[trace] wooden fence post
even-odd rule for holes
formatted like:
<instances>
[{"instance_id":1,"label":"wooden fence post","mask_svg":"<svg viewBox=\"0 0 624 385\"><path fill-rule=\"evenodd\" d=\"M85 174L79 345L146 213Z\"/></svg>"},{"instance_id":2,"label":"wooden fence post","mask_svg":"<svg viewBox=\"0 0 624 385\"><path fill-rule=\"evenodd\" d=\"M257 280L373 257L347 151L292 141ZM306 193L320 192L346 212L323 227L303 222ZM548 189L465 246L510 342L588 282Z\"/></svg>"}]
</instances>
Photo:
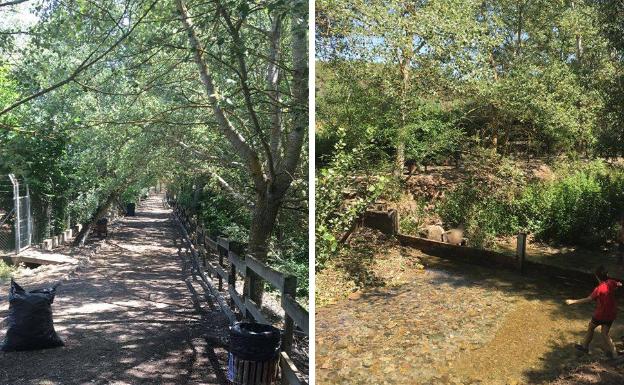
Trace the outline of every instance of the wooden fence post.
<instances>
[{"instance_id":1,"label":"wooden fence post","mask_svg":"<svg viewBox=\"0 0 624 385\"><path fill-rule=\"evenodd\" d=\"M204 232L203 225L199 225L196 234L196 243L198 251L199 254L202 260L202 267L205 268L206 266L206 252L204 238Z\"/></svg>"},{"instance_id":2,"label":"wooden fence post","mask_svg":"<svg viewBox=\"0 0 624 385\"><path fill-rule=\"evenodd\" d=\"M228 277L228 290L232 289L233 292L236 292L236 267L234 263L230 261L230 269ZM237 310L236 309L236 306L234 300L235 299L230 298L230 306L233 311ZM229 258L229 254L228 252L228 256Z\"/></svg>"},{"instance_id":3,"label":"wooden fence post","mask_svg":"<svg viewBox=\"0 0 624 385\"><path fill-rule=\"evenodd\" d=\"M395 235L399 233L399 214L397 210L392 210L393 215L392 220L392 227L393 227L392 231L392 235Z\"/></svg>"},{"instance_id":4,"label":"wooden fence post","mask_svg":"<svg viewBox=\"0 0 624 385\"><path fill-rule=\"evenodd\" d=\"M516 260L518 272L519 270L522 275L524 272L524 264L526 256L526 233L520 232L517 237L517 247Z\"/></svg>"},{"instance_id":5,"label":"wooden fence post","mask_svg":"<svg viewBox=\"0 0 624 385\"><path fill-rule=\"evenodd\" d=\"M223 260L225 254L226 256L229 252L229 244L227 248L223 247L218 241L217 245L218 253L218 265L223 268ZM218 283L218 289L219 291L223 291L223 279L221 275L217 273Z\"/></svg>"},{"instance_id":6,"label":"wooden fence post","mask_svg":"<svg viewBox=\"0 0 624 385\"><path fill-rule=\"evenodd\" d=\"M254 287L256 280L259 278L255 272L246 264L245 271L244 291L244 295L243 302L248 298L252 301L252 287ZM252 314L249 309L246 309L244 316L249 322L256 322Z\"/></svg>"},{"instance_id":7,"label":"wooden fence post","mask_svg":"<svg viewBox=\"0 0 624 385\"><path fill-rule=\"evenodd\" d=\"M292 346L294 330L294 322L292 318L285 312L284 328L284 332L282 342L282 348L286 353L290 354L292 350ZM294 300L296 295L297 279L295 276L285 276L284 279L284 288L282 296L290 295Z\"/></svg>"}]
</instances>

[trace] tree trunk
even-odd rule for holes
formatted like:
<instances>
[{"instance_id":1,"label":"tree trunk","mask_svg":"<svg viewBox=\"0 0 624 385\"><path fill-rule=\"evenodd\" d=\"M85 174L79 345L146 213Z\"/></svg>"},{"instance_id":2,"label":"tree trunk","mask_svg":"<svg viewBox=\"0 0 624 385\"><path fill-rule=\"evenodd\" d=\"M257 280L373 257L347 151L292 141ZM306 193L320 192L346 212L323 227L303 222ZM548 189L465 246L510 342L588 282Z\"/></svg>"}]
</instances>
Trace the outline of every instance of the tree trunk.
<instances>
[{"instance_id":1,"label":"tree trunk","mask_svg":"<svg viewBox=\"0 0 624 385\"><path fill-rule=\"evenodd\" d=\"M576 59L580 64L581 60L583 54L582 37L580 33L575 34L576 46ZM575 1L571 1L571 7L574 12L576 8L576 6Z\"/></svg>"},{"instance_id":2,"label":"tree trunk","mask_svg":"<svg viewBox=\"0 0 624 385\"><path fill-rule=\"evenodd\" d=\"M274 196L270 193L263 192L262 194L258 194L252 214L248 253L258 260L265 262L267 258L268 243L274 227L279 209L281 205L281 199ZM261 280L255 280L250 289L251 299L259 305L262 303L263 285Z\"/></svg>"},{"instance_id":3,"label":"tree trunk","mask_svg":"<svg viewBox=\"0 0 624 385\"><path fill-rule=\"evenodd\" d=\"M401 119L397 142L395 172L398 177L402 177L405 160L405 135L407 120L407 99L409 84L409 59L404 52L400 65L400 71L402 84L401 91Z\"/></svg>"},{"instance_id":4,"label":"tree trunk","mask_svg":"<svg viewBox=\"0 0 624 385\"><path fill-rule=\"evenodd\" d=\"M77 235L73 243L73 246L83 246L90 232L94 225L106 212L110 207L113 202L118 198L118 193L113 191L108 197L102 204L100 204L91 218L82 228L81 230Z\"/></svg>"},{"instance_id":5,"label":"tree trunk","mask_svg":"<svg viewBox=\"0 0 624 385\"><path fill-rule=\"evenodd\" d=\"M519 57L521 53L521 40L522 36L523 20L523 11L524 5L519 2L517 7L518 15L518 22L516 34L517 34L516 39L517 39L516 52L516 57Z\"/></svg>"},{"instance_id":6,"label":"tree trunk","mask_svg":"<svg viewBox=\"0 0 624 385\"><path fill-rule=\"evenodd\" d=\"M403 172L403 168L405 163L405 143L403 140L399 140L399 142L397 143L395 167L396 167L395 173L396 171L397 176L401 176ZM400 128L399 136L400 134L401 136L403 132L403 128Z\"/></svg>"},{"instance_id":7,"label":"tree trunk","mask_svg":"<svg viewBox=\"0 0 624 385\"><path fill-rule=\"evenodd\" d=\"M199 202L201 195L202 191L206 184L206 182L202 181L197 181L197 183L193 192L193 198L191 207L193 211L193 213L197 214L199 206Z\"/></svg>"}]
</instances>

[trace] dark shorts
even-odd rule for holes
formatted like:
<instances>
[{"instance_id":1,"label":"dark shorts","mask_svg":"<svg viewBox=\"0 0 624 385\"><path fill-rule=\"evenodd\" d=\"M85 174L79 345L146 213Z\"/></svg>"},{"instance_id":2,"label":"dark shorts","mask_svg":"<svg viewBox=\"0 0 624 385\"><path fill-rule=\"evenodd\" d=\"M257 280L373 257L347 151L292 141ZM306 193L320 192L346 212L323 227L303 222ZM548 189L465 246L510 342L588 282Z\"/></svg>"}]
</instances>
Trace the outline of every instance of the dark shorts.
<instances>
[{"instance_id":1,"label":"dark shorts","mask_svg":"<svg viewBox=\"0 0 624 385\"><path fill-rule=\"evenodd\" d=\"M598 320L593 317L592 316L591 322L596 325L602 325L606 326L611 327L614 321L613 320L609 321L602 320Z\"/></svg>"}]
</instances>

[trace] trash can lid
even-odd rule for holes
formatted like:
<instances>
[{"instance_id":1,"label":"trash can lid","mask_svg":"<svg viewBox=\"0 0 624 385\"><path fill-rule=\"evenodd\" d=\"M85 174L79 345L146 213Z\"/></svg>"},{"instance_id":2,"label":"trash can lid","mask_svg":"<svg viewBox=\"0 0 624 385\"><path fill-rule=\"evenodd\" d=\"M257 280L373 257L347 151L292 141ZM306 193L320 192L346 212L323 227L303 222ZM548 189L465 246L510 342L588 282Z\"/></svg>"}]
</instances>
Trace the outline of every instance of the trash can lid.
<instances>
[{"instance_id":1,"label":"trash can lid","mask_svg":"<svg viewBox=\"0 0 624 385\"><path fill-rule=\"evenodd\" d=\"M267 324L244 322L238 322L231 326L230 327L230 331L236 334L252 336L262 336L269 337L273 336L277 334L281 334L281 330L271 325Z\"/></svg>"}]
</instances>

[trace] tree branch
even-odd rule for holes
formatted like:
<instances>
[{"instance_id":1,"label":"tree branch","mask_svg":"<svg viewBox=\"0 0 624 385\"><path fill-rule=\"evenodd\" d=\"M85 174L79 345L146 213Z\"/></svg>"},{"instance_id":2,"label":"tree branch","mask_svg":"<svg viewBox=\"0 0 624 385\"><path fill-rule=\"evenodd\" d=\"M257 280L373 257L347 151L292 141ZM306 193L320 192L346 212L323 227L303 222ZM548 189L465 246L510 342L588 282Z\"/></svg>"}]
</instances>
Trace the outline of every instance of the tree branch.
<instances>
[{"instance_id":1,"label":"tree branch","mask_svg":"<svg viewBox=\"0 0 624 385\"><path fill-rule=\"evenodd\" d=\"M275 102L271 112L271 128L270 149L273 159L280 159L279 148L280 140L282 132L281 107L279 104L280 100L279 84L280 78L280 72L277 63L280 57L281 24L282 24L281 16L278 13L273 21L270 39L271 43L267 73L267 80L269 97Z\"/></svg>"},{"instance_id":2,"label":"tree branch","mask_svg":"<svg viewBox=\"0 0 624 385\"><path fill-rule=\"evenodd\" d=\"M216 181L221 187L227 193L234 198L245 205L250 210L254 208L253 203L249 201L246 197L238 192L226 181L219 175L209 170L205 170L209 177Z\"/></svg>"},{"instance_id":3,"label":"tree branch","mask_svg":"<svg viewBox=\"0 0 624 385\"><path fill-rule=\"evenodd\" d=\"M3 3L0 3L0 7L10 6L12 5L16 5L30 0L14 0L12 1L7 2Z\"/></svg>"},{"instance_id":4,"label":"tree branch","mask_svg":"<svg viewBox=\"0 0 624 385\"><path fill-rule=\"evenodd\" d=\"M308 120L308 110L307 106L308 89L307 24L306 12L297 12L298 7L305 9L307 4L300 0L293 3L293 19L291 28L292 42L292 51L294 71L293 78L293 128L289 135L283 163L280 166L277 189L286 191L290 185L301 155L301 151L305 134L307 132Z\"/></svg>"},{"instance_id":5,"label":"tree branch","mask_svg":"<svg viewBox=\"0 0 624 385\"><path fill-rule=\"evenodd\" d=\"M248 72L244 54L245 50L245 46L240 36L239 30L240 25L234 26L227 10L221 4L219 0L217 3L220 12L227 26L233 40L234 48L233 50L238 62L239 70L238 72L243 93L245 104L250 116L254 130L256 131L259 140L266 154L270 179L274 179L275 175L274 166L275 166L273 156L268 144L264 138L257 114L254 107L248 83Z\"/></svg>"},{"instance_id":6,"label":"tree branch","mask_svg":"<svg viewBox=\"0 0 624 385\"><path fill-rule=\"evenodd\" d=\"M17 107L56 89L70 82L81 73L96 63L117 47L118 45L128 37L141 22L144 17L151 11L158 1L157 0L152 3L148 9L137 21L130 30L123 35L113 44L107 49L99 55L92 59L91 59L97 50L92 51L87 57L67 78L40 91L16 102L0 111L0 116L4 115Z\"/></svg>"},{"instance_id":7,"label":"tree branch","mask_svg":"<svg viewBox=\"0 0 624 385\"><path fill-rule=\"evenodd\" d=\"M206 62L202 57L202 52L200 43L195 31L193 23L189 16L188 10L182 0L176 0L176 5L181 16L181 20L187 32L191 48L194 54L194 58L199 70L201 79L207 93L209 101L212 106L219 128L227 139L232 145L246 163L257 191L264 190L266 182L260 161L257 154L249 145L238 131L233 126L225 114L219 103L210 68Z\"/></svg>"}]
</instances>

